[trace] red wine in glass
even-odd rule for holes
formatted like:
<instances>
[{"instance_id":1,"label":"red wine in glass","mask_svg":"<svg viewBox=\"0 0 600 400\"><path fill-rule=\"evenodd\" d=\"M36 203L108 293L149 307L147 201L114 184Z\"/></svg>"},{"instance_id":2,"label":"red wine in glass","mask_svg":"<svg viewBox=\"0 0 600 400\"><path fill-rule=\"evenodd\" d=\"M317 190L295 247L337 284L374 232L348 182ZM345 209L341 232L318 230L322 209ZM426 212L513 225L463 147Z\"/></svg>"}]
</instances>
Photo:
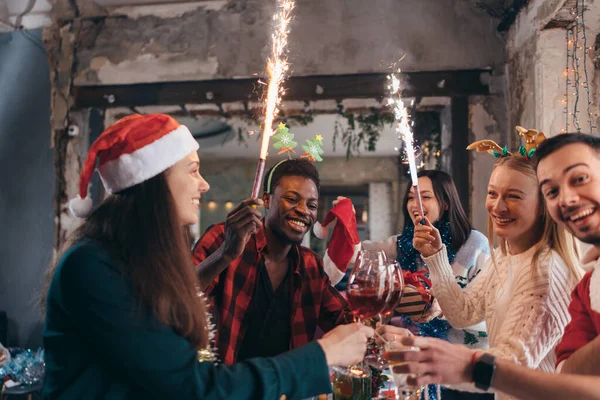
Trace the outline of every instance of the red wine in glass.
<instances>
[{"instance_id":1,"label":"red wine in glass","mask_svg":"<svg viewBox=\"0 0 600 400\"><path fill-rule=\"evenodd\" d=\"M391 315L397 306L400 301L403 292L404 286L404 282L403 277L400 271L400 265L396 262L394 262L389 265L393 270L394 279L392 292L390 297L384 308L381 312L380 315L384 317ZM384 323L384 318L381 318L380 317L381 323Z\"/></svg>"},{"instance_id":2,"label":"red wine in glass","mask_svg":"<svg viewBox=\"0 0 600 400\"><path fill-rule=\"evenodd\" d=\"M390 272L390 276L394 279L391 283L391 292L387 302L382 310L379 314L379 319L382 324L386 324L387 317L390 317L400 301L404 287L404 281L399 263L395 262L388 263L388 268ZM383 370L388 367L387 361L383 356L381 347L376 353L369 354L365 357L365 361L371 366L380 370ZM374 349L377 349L376 344Z\"/></svg>"},{"instance_id":3,"label":"red wine in glass","mask_svg":"<svg viewBox=\"0 0 600 400\"><path fill-rule=\"evenodd\" d=\"M367 287L360 287L358 284L354 283L347 288L347 295L350 308L355 316L360 319L371 318L375 317L384 310L390 296L389 290L385 289L381 290L377 288Z\"/></svg>"}]
</instances>

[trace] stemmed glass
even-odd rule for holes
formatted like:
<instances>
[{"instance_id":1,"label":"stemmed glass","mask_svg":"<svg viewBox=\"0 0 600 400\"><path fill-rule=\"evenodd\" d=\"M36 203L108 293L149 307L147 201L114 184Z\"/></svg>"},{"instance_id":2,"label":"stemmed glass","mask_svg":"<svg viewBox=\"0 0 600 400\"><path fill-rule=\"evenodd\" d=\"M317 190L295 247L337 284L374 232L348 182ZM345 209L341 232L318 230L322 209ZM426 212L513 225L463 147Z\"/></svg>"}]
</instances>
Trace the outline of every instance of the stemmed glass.
<instances>
[{"instance_id":1,"label":"stemmed glass","mask_svg":"<svg viewBox=\"0 0 600 400\"><path fill-rule=\"evenodd\" d=\"M394 261L386 265L390 270L392 278L392 291L388 301L383 309L379 314L379 319L382 325L386 324L390 321L394 311L400 301L403 291L405 286L403 276L401 272L401 268L398 262ZM365 357L365 361L370 365L377 369L382 370L388 367L388 362L383 356L383 348L379 348L378 352L374 354L370 354Z\"/></svg>"},{"instance_id":2,"label":"stemmed glass","mask_svg":"<svg viewBox=\"0 0 600 400\"><path fill-rule=\"evenodd\" d=\"M384 253L380 251L364 250L359 252L358 256L349 277L346 290L349 306L356 319L360 322L365 319L375 317L383 311L390 298L392 291L393 274L387 265L387 261ZM352 367L348 368L334 367L334 370L343 374L350 374Z\"/></svg>"},{"instance_id":3,"label":"stemmed glass","mask_svg":"<svg viewBox=\"0 0 600 400\"><path fill-rule=\"evenodd\" d=\"M407 379L411 377L415 378L415 374L408 373L408 374L393 372L393 365L401 365L405 363L394 360L398 357L394 357L392 353L396 353L414 351L420 351L420 348L413 346L406 346L399 342L394 341L385 343L384 347L386 352L385 357L390 358L389 363L393 377L395 386L395 400L416 400L420 399L422 390L427 390L420 387L415 387L408 384Z\"/></svg>"},{"instance_id":4,"label":"stemmed glass","mask_svg":"<svg viewBox=\"0 0 600 400\"><path fill-rule=\"evenodd\" d=\"M392 294L394 274L387 264L385 254L380 251L365 250L359 252L357 259L348 280L346 291L350 308L360 323L362 319L375 317L384 310Z\"/></svg>"}]
</instances>

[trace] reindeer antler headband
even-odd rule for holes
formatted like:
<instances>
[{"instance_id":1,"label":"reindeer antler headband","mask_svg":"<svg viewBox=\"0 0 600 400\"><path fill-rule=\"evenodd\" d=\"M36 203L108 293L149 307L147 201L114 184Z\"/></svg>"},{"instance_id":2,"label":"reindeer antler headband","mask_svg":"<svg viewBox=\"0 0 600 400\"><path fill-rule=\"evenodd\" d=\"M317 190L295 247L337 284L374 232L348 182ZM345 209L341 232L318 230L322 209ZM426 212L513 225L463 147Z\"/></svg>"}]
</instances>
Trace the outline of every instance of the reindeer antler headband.
<instances>
[{"instance_id":1,"label":"reindeer antler headband","mask_svg":"<svg viewBox=\"0 0 600 400\"><path fill-rule=\"evenodd\" d=\"M518 153L514 154L509 151L506 146L502 147L492 140L487 139L474 142L467 147L467 150L471 150L475 149L479 152L487 152L497 158L500 158L510 156L519 156L529 160L534 156L537 146L546 139L545 133L532 129L526 129L520 126L516 126L516 129L520 136L524 137L526 142L525 147L521 145L518 149Z\"/></svg>"}]
</instances>

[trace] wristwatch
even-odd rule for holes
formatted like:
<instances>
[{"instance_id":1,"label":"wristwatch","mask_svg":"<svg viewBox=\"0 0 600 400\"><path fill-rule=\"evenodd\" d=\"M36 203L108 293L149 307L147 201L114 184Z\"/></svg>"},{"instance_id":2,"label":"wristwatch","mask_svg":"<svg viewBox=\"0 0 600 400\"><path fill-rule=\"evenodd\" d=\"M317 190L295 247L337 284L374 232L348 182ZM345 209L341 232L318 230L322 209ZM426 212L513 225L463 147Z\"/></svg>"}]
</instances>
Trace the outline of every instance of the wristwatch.
<instances>
[{"instance_id":1,"label":"wristwatch","mask_svg":"<svg viewBox=\"0 0 600 400\"><path fill-rule=\"evenodd\" d=\"M494 381L496 368L495 360L494 356L488 353L483 353L483 355L475 362L473 372L473 381L476 387L476 388L487 391L492 385Z\"/></svg>"}]
</instances>

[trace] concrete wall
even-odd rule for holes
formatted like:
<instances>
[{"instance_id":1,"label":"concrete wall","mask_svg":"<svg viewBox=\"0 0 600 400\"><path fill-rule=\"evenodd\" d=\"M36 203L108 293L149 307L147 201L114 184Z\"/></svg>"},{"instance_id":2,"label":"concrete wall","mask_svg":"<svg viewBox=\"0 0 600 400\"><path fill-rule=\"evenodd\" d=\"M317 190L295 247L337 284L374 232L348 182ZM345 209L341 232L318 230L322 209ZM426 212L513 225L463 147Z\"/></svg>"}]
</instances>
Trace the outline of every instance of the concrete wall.
<instances>
[{"instance_id":1,"label":"concrete wall","mask_svg":"<svg viewBox=\"0 0 600 400\"><path fill-rule=\"evenodd\" d=\"M111 6L119 2L57 0L53 12L53 18L63 25L54 24L47 37L47 46L64 67L55 76L57 95L53 96L56 111L53 117L54 138L59 142L65 137L65 119L74 119L65 112L62 93L69 93L68 81L73 78L75 85L121 84L143 82L194 80L245 77L264 73L271 20L275 2L262 0L196 1L161 5ZM390 64L401 56L405 57L400 66L406 71L461 69L491 67L494 72L491 83L493 94L472 102L469 131L464 133L474 140L485 138L492 132L495 137L507 138L506 115L504 107L504 39L496 30L498 21L477 8L469 1L437 0L350 0L340 1L300 0L296 2L289 40L289 57L292 75L337 74L389 71ZM490 168L478 158L473 163L472 193L484 193ZM67 150L64 159L72 159L73 172L64 167L57 168L60 176L76 176L81 158ZM57 238L63 238L69 224L68 215L60 214ZM77 193L66 181L61 187L60 199L66 200ZM476 211L473 215L476 228L483 229L480 216ZM393 229L400 225L396 216ZM228 157L225 152L214 156ZM64 75L72 70L73 76Z\"/></svg>"},{"instance_id":2,"label":"concrete wall","mask_svg":"<svg viewBox=\"0 0 600 400\"><path fill-rule=\"evenodd\" d=\"M575 102L575 89L571 86L566 89L566 64L567 50L565 26L573 19L570 13L571 2L563 0L539 0L529 4L519 15L515 23L510 29L507 44L507 61L509 96L509 114L510 126L519 125L540 130L551 136L567 131L572 132L576 130L572 115ZM587 51L587 68L589 73L590 95L593 104L591 108L593 125L598 125L598 102L593 100L600 94L598 83L598 69L594 68L593 60L598 54L598 47L594 48L594 43L600 30L600 3L589 0L586 4L585 20L588 49L579 49L580 75L580 84L584 81L583 51ZM589 132L587 109L587 94L584 88L579 86L578 118L583 132ZM566 123L565 104L565 94L567 95L569 124ZM514 134L512 143L517 144L518 138ZM579 45L583 47L581 34Z\"/></svg>"},{"instance_id":3,"label":"concrete wall","mask_svg":"<svg viewBox=\"0 0 600 400\"><path fill-rule=\"evenodd\" d=\"M43 273L52 259L54 218L52 198L55 190L55 182L50 144L50 111L49 107L50 87L48 67L40 31L22 31L0 34L0 127L0 173L1 177L0 206L0 309L7 312L9 319L9 337L8 344L29 347L41 345L41 328L39 314L33 306L32 301L39 291Z\"/></svg>"},{"instance_id":4,"label":"concrete wall","mask_svg":"<svg viewBox=\"0 0 600 400\"><path fill-rule=\"evenodd\" d=\"M79 36L76 84L99 84L240 77L247 77L264 71L271 20L274 10L274 1L246 0L194 2L177 5L94 8L94 2L79 0L80 17L109 16L109 18L84 21ZM435 0L349 0L341 1L299 0L296 5L289 38L289 57L292 75L335 74L387 71L391 63L405 55L401 66L405 71L460 69L502 65L504 40L496 31L497 21L475 7L471 1ZM56 19L68 18L69 1L63 0L55 7Z\"/></svg>"}]
</instances>

